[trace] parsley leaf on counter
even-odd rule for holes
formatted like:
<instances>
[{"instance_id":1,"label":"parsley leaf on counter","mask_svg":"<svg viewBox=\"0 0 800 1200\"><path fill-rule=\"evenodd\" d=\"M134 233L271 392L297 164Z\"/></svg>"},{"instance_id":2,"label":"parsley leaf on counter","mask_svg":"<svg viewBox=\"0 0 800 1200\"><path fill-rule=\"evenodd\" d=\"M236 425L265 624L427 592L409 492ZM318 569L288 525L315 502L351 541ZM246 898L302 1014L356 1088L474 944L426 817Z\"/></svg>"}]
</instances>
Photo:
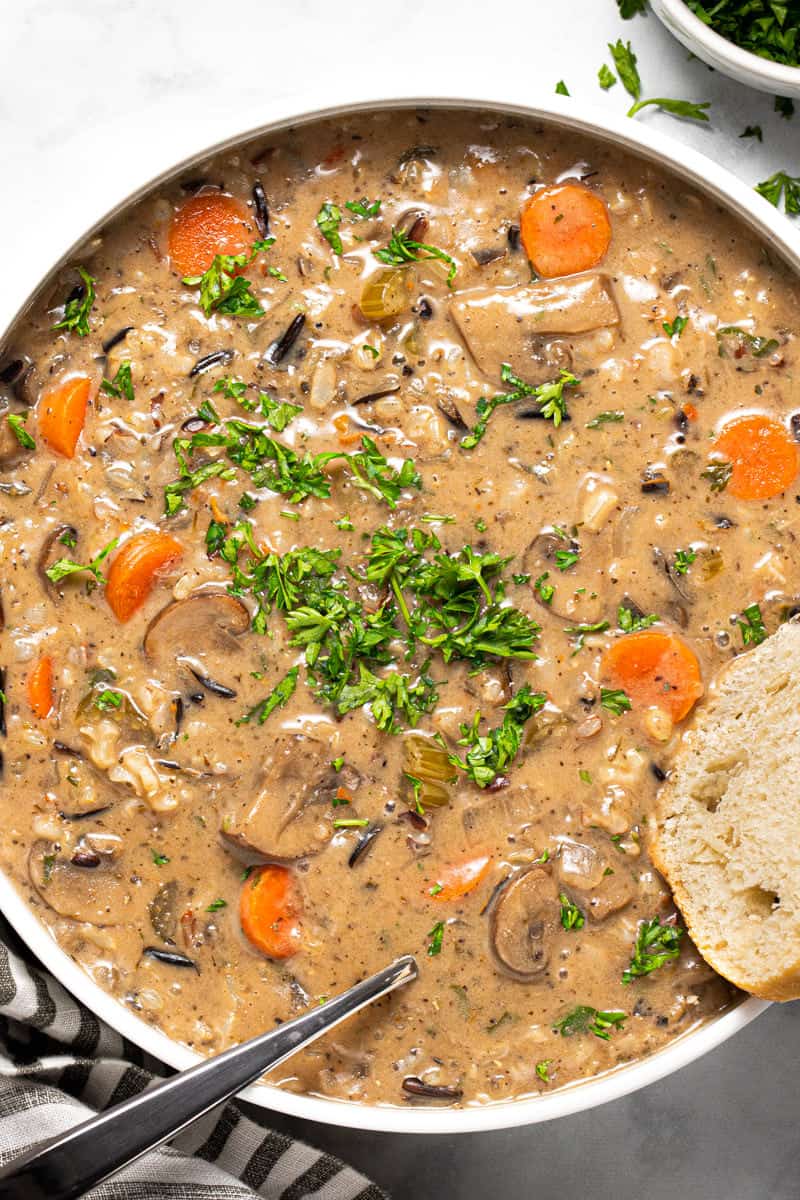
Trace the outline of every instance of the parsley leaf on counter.
<instances>
[{"instance_id":1,"label":"parsley leaf on counter","mask_svg":"<svg viewBox=\"0 0 800 1200\"><path fill-rule=\"evenodd\" d=\"M570 93L565 82L561 79L557 84L555 88L555 93L559 95L570 96Z\"/></svg>"},{"instance_id":2,"label":"parsley leaf on counter","mask_svg":"<svg viewBox=\"0 0 800 1200\"><path fill-rule=\"evenodd\" d=\"M779 343L777 339L753 334L737 326L722 326L717 329L716 334L719 356L740 358L745 352L757 358L766 356L779 348Z\"/></svg>"},{"instance_id":3,"label":"parsley leaf on counter","mask_svg":"<svg viewBox=\"0 0 800 1200\"><path fill-rule=\"evenodd\" d=\"M131 364L129 360L123 360L120 365L113 381L104 378L101 383L101 390L106 394L116 398L125 398L130 401L134 401L134 392L131 373Z\"/></svg>"},{"instance_id":4,"label":"parsley leaf on counter","mask_svg":"<svg viewBox=\"0 0 800 1200\"><path fill-rule=\"evenodd\" d=\"M774 111L779 114L785 119L791 119L795 111L794 101L790 98L776 95L774 102Z\"/></svg>"},{"instance_id":5,"label":"parsley leaf on counter","mask_svg":"<svg viewBox=\"0 0 800 1200\"><path fill-rule=\"evenodd\" d=\"M791 176L783 171L778 171L767 179L757 184L755 190L777 208L783 196L784 210L787 214L795 215L800 214L800 176Z\"/></svg>"},{"instance_id":6,"label":"parsley leaf on counter","mask_svg":"<svg viewBox=\"0 0 800 1200\"><path fill-rule=\"evenodd\" d=\"M603 1011L589 1006L579 1005L554 1026L554 1030L566 1038L578 1034L592 1033L603 1040L609 1040L610 1034L614 1029L622 1027L624 1022L627 1018L627 1014L621 1011Z\"/></svg>"},{"instance_id":7,"label":"parsley leaf on counter","mask_svg":"<svg viewBox=\"0 0 800 1200\"><path fill-rule=\"evenodd\" d=\"M743 646L758 645L764 641L767 635L759 605L755 603L745 608L742 614L743 619L737 621L742 637Z\"/></svg>"},{"instance_id":8,"label":"parsley leaf on counter","mask_svg":"<svg viewBox=\"0 0 800 1200\"><path fill-rule=\"evenodd\" d=\"M83 267L79 267L78 272L82 280L82 285L77 285L65 303L63 318L52 327L56 329L74 330L82 338L90 333L89 316L96 297L95 287L96 279L89 274Z\"/></svg>"},{"instance_id":9,"label":"parsley leaf on counter","mask_svg":"<svg viewBox=\"0 0 800 1200\"><path fill-rule=\"evenodd\" d=\"M461 724L462 737L457 744L469 748L464 761L456 754L449 755L448 760L455 767L465 772L480 789L486 788L513 763L522 744L525 725L535 713L545 705L547 698L544 693L534 693L526 683L504 709L502 725L483 734L479 732L481 714L477 711L471 725Z\"/></svg>"},{"instance_id":10,"label":"parsley leaf on counter","mask_svg":"<svg viewBox=\"0 0 800 1200\"><path fill-rule=\"evenodd\" d=\"M562 370L558 379L535 386L528 385L514 374L509 364L503 363L501 369L501 381L512 386L512 391L489 398L481 397L476 404L477 423L468 435L461 440L460 445L465 450L473 449L482 439L486 431L490 417L497 407L513 403L524 398L532 398L539 403L542 418L553 420L554 427L558 427L567 415L564 388L578 386L579 380L569 372Z\"/></svg>"},{"instance_id":11,"label":"parsley leaf on counter","mask_svg":"<svg viewBox=\"0 0 800 1200\"><path fill-rule=\"evenodd\" d=\"M763 133L761 125L748 125L745 129L739 136L740 139L751 138L756 138L759 142L763 142Z\"/></svg>"},{"instance_id":12,"label":"parsley leaf on counter","mask_svg":"<svg viewBox=\"0 0 800 1200\"><path fill-rule=\"evenodd\" d=\"M26 449L35 449L36 444L34 439L24 426L27 419L28 412L23 413L11 413L7 415L7 422L12 432L21 446Z\"/></svg>"},{"instance_id":13,"label":"parsley leaf on counter","mask_svg":"<svg viewBox=\"0 0 800 1200\"><path fill-rule=\"evenodd\" d=\"M624 19L630 19L638 14L646 15L647 5L647 0L617 0L620 16Z\"/></svg>"},{"instance_id":14,"label":"parsley leaf on counter","mask_svg":"<svg viewBox=\"0 0 800 1200\"><path fill-rule=\"evenodd\" d=\"M606 64L602 64L598 71L598 82L600 87L604 90L608 90L616 84L617 80L615 75Z\"/></svg>"},{"instance_id":15,"label":"parsley leaf on counter","mask_svg":"<svg viewBox=\"0 0 800 1200\"><path fill-rule=\"evenodd\" d=\"M620 79L626 91L635 101L639 100L641 93L641 81L637 67L637 58L632 49L630 41L625 44L620 38L616 43L609 43L608 48L611 54Z\"/></svg>"},{"instance_id":16,"label":"parsley leaf on counter","mask_svg":"<svg viewBox=\"0 0 800 1200\"><path fill-rule=\"evenodd\" d=\"M276 686L265 699L261 701L248 711L245 715L234 723L238 726L254 722L262 726L276 708L285 706L295 691L299 670L296 666L289 670L286 675Z\"/></svg>"},{"instance_id":17,"label":"parsley leaf on counter","mask_svg":"<svg viewBox=\"0 0 800 1200\"><path fill-rule=\"evenodd\" d=\"M633 117L641 110L652 105L672 115L686 119L708 123L709 119L706 110L711 107L711 102L693 102L668 98L651 98L644 100L639 100L628 110L627 117Z\"/></svg>"},{"instance_id":18,"label":"parsley leaf on counter","mask_svg":"<svg viewBox=\"0 0 800 1200\"><path fill-rule=\"evenodd\" d=\"M432 245L411 240L406 232L394 227L387 247L376 250L373 255L379 262L392 266L401 266L407 263L428 260L441 260L449 265L447 280L448 287L452 287L452 283L457 270L456 261L444 251Z\"/></svg>"},{"instance_id":19,"label":"parsley leaf on counter","mask_svg":"<svg viewBox=\"0 0 800 1200\"><path fill-rule=\"evenodd\" d=\"M654 917L651 921L640 922L633 953L629 967L622 973L622 982L629 985L634 978L645 976L664 965L669 961L677 958L680 952L680 939L683 934L683 929L669 924L662 925L658 917Z\"/></svg>"},{"instance_id":20,"label":"parsley leaf on counter","mask_svg":"<svg viewBox=\"0 0 800 1200\"><path fill-rule=\"evenodd\" d=\"M340 209L334 203L326 201L319 210L316 219L317 226L335 254L341 257L343 250L342 241L339 233L342 217Z\"/></svg>"}]
</instances>

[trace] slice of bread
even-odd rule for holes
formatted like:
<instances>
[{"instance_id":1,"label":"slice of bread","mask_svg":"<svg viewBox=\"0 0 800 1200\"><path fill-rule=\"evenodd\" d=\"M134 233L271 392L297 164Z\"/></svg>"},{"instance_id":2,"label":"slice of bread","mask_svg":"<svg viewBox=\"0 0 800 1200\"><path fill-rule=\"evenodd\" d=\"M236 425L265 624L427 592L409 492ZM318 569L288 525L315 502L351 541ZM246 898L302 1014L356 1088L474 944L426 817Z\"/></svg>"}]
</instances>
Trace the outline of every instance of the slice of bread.
<instances>
[{"instance_id":1,"label":"slice of bread","mask_svg":"<svg viewBox=\"0 0 800 1200\"><path fill-rule=\"evenodd\" d=\"M671 774L660 795L651 850L655 864L669 882L691 937L706 960L717 972L741 988L763 998L781 1001L800 998L800 624L789 622L754 650L737 657L720 675L682 743Z\"/></svg>"}]
</instances>

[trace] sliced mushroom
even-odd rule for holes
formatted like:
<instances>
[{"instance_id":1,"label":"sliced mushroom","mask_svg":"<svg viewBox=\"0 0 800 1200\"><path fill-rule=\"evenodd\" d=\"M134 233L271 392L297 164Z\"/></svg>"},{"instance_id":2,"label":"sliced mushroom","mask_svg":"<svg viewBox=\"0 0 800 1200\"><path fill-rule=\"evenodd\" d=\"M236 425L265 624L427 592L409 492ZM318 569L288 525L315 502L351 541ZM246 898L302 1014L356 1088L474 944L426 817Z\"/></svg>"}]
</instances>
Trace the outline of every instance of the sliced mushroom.
<instances>
[{"instance_id":1,"label":"sliced mushroom","mask_svg":"<svg viewBox=\"0 0 800 1200\"><path fill-rule=\"evenodd\" d=\"M228 698L236 693L220 681L231 672L231 660L237 648L237 640L250 626L249 612L242 602L228 593L217 590L195 592L184 599L171 602L151 620L144 637L143 646L146 658L165 676L178 666L186 671L207 690Z\"/></svg>"},{"instance_id":2,"label":"sliced mushroom","mask_svg":"<svg viewBox=\"0 0 800 1200\"><path fill-rule=\"evenodd\" d=\"M598 622L604 615L607 590L598 578L596 569L587 565L579 543L556 532L551 526L542 530L533 540L523 558L524 570L529 576L534 598L541 608L560 621L573 625ZM580 554L575 563L562 570L559 566L559 555L563 552ZM550 596L551 586L554 590Z\"/></svg>"},{"instance_id":3,"label":"sliced mushroom","mask_svg":"<svg viewBox=\"0 0 800 1200\"><path fill-rule=\"evenodd\" d=\"M620 318L608 278L600 273L505 288L481 287L455 293L450 303L451 314L479 368L490 377L496 375L502 362L509 363L513 371L528 382L539 383L552 376L554 364L537 360L535 353L537 339L544 335L575 335L618 324Z\"/></svg>"},{"instance_id":4,"label":"sliced mushroom","mask_svg":"<svg viewBox=\"0 0 800 1200\"><path fill-rule=\"evenodd\" d=\"M332 835L334 810L330 802L340 786L348 786L349 778L332 771L327 761L327 747L306 737L294 734L278 734L273 741L274 753L266 770L268 781L255 798L243 801L236 810L224 816L220 830L224 841L246 861L286 863L317 853L326 846Z\"/></svg>"},{"instance_id":5,"label":"sliced mushroom","mask_svg":"<svg viewBox=\"0 0 800 1200\"><path fill-rule=\"evenodd\" d=\"M99 926L138 923L144 915L144 899L140 885L132 880L131 871L124 868L124 861L102 853L92 847L100 861L89 869L73 861L59 845L43 840L34 842L29 855L28 870L31 883L42 900L59 915Z\"/></svg>"},{"instance_id":6,"label":"sliced mushroom","mask_svg":"<svg viewBox=\"0 0 800 1200\"><path fill-rule=\"evenodd\" d=\"M529 980L541 976L548 968L553 940L558 928L560 913L558 889L549 869L537 865L513 879L500 895L491 912L490 923L491 944L497 961L504 971L516 979Z\"/></svg>"}]
</instances>

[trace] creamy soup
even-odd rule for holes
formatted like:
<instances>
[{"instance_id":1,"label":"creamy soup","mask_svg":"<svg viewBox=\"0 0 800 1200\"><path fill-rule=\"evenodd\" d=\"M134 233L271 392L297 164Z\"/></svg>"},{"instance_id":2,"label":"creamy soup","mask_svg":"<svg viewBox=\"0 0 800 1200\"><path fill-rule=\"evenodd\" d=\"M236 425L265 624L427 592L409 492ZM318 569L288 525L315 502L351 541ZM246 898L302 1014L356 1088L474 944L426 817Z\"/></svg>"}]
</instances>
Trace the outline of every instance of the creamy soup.
<instances>
[{"instance_id":1,"label":"creamy soup","mask_svg":"<svg viewBox=\"0 0 800 1200\"><path fill-rule=\"evenodd\" d=\"M420 979L274 1071L270 1081L296 1091L372 1103L477 1104L543 1093L647 1055L737 1000L697 954L647 853L648 819L686 722L722 666L791 615L795 598L798 452L792 402L798 284L769 252L713 202L637 159L554 128L480 114L398 112L312 124L224 153L152 193L90 240L8 338L0 360L0 533L3 693L2 866L62 947L121 1004L191 1048L210 1054L291 1018L408 951L417 957Z\"/></svg>"}]
</instances>

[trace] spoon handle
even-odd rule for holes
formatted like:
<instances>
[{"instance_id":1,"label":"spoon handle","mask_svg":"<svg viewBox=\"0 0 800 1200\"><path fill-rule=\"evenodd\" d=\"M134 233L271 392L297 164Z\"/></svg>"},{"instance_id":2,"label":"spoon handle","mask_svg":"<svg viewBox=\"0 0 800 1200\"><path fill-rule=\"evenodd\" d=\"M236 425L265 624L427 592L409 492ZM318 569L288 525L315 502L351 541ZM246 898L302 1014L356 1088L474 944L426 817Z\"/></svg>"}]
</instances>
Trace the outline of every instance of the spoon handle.
<instances>
[{"instance_id":1,"label":"spoon handle","mask_svg":"<svg viewBox=\"0 0 800 1200\"><path fill-rule=\"evenodd\" d=\"M417 977L417 966L413 957L405 956L341 994L297 1018L173 1076L128 1101L124 1101L26 1153L0 1170L0 1199L5 1200L73 1200L174 1135L306 1045L374 1001Z\"/></svg>"}]
</instances>

